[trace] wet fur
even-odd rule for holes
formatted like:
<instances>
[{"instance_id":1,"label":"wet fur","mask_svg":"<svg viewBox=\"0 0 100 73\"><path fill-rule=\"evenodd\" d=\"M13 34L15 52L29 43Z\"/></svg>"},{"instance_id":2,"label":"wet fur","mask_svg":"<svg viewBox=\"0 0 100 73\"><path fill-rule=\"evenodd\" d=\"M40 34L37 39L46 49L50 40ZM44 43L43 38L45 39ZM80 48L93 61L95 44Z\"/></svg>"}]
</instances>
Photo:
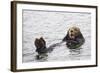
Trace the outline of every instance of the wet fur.
<instances>
[{"instance_id":1,"label":"wet fur","mask_svg":"<svg viewBox=\"0 0 100 73\"><path fill-rule=\"evenodd\" d=\"M44 38L41 37L40 39L36 38L35 41L36 51L38 54L42 54L47 52L46 43L44 39Z\"/></svg>"},{"instance_id":2,"label":"wet fur","mask_svg":"<svg viewBox=\"0 0 100 73\"><path fill-rule=\"evenodd\" d=\"M63 39L64 42L66 42L66 46L71 49L75 49L80 47L80 46L84 44L85 40L81 32L80 31L79 29L78 32L76 36L74 34L74 38L71 38L69 34L69 31L71 30L68 30L67 34ZM77 28L76 26L75 28Z\"/></svg>"}]
</instances>

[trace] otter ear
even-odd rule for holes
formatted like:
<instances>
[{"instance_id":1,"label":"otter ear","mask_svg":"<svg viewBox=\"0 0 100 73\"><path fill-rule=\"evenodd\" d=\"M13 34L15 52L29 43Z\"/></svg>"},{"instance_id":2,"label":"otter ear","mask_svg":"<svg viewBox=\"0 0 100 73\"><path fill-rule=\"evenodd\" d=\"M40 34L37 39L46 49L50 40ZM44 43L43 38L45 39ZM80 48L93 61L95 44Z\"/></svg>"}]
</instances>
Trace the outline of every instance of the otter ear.
<instances>
[{"instance_id":1,"label":"otter ear","mask_svg":"<svg viewBox=\"0 0 100 73\"><path fill-rule=\"evenodd\" d=\"M63 39L62 41L67 41L69 37L69 32L67 32L67 34Z\"/></svg>"}]
</instances>

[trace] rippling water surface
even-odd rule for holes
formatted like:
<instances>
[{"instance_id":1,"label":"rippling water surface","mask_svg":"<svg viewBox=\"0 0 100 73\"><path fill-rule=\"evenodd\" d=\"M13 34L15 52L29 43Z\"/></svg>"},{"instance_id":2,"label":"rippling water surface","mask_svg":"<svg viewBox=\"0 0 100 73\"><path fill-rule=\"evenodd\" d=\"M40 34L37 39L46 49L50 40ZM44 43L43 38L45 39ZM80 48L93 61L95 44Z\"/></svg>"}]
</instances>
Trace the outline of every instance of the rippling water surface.
<instances>
[{"instance_id":1,"label":"rippling water surface","mask_svg":"<svg viewBox=\"0 0 100 73\"><path fill-rule=\"evenodd\" d=\"M23 10L23 40L22 39L23 44L22 49L23 47L22 52L23 63L24 62L30 62L47 61L45 62L50 61L67 61L72 60L70 61L75 60L84 60L91 59L91 28L90 30L91 24L91 14L89 13L83 13L75 12L77 13L71 12L61 12L45 11ZM79 27L85 39L85 41L84 45L83 45L79 48L75 50L71 50L66 47L65 43L63 43L59 46L55 47L55 49L50 53L48 53L48 57L45 59L40 60L36 60L36 57L37 53L35 52L36 48L35 49L34 42L35 38L38 38L42 36L46 41L47 45L47 47L48 47L53 44L56 43L60 42L65 35L66 35L68 30L71 26L75 26Z\"/></svg>"}]
</instances>

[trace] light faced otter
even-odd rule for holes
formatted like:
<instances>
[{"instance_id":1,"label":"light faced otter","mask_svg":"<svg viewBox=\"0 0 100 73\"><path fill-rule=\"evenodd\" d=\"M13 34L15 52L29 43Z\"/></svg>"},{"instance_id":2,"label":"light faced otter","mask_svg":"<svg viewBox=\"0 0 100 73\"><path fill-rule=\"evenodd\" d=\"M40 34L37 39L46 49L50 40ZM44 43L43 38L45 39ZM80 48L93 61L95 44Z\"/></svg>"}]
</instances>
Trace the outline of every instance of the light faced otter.
<instances>
[{"instance_id":1,"label":"light faced otter","mask_svg":"<svg viewBox=\"0 0 100 73\"><path fill-rule=\"evenodd\" d=\"M81 32L80 33L80 29L77 27L73 27L69 28L69 29L66 36L64 37L62 41L65 41L66 42L66 46L70 49L74 49L78 48L82 45L84 44L85 40Z\"/></svg>"}]
</instances>

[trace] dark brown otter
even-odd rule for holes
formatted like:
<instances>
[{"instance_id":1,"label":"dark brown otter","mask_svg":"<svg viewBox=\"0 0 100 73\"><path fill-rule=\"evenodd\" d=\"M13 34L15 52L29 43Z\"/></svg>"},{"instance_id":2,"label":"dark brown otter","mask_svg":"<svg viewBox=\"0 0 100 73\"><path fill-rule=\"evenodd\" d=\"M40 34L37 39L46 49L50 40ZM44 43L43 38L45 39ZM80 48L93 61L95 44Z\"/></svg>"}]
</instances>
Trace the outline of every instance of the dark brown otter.
<instances>
[{"instance_id":1,"label":"dark brown otter","mask_svg":"<svg viewBox=\"0 0 100 73\"><path fill-rule=\"evenodd\" d=\"M36 52L38 52L38 54L41 54L46 53L47 49L46 47L46 43L43 37L39 38L41 39L36 38L35 40Z\"/></svg>"},{"instance_id":2,"label":"dark brown otter","mask_svg":"<svg viewBox=\"0 0 100 73\"><path fill-rule=\"evenodd\" d=\"M38 59L40 59L48 55L46 54L47 52L46 42L42 36L40 39L36 38L34 43L36 47L36 52L38 53L37 58Z\"/></svg>"}]
</instances>

